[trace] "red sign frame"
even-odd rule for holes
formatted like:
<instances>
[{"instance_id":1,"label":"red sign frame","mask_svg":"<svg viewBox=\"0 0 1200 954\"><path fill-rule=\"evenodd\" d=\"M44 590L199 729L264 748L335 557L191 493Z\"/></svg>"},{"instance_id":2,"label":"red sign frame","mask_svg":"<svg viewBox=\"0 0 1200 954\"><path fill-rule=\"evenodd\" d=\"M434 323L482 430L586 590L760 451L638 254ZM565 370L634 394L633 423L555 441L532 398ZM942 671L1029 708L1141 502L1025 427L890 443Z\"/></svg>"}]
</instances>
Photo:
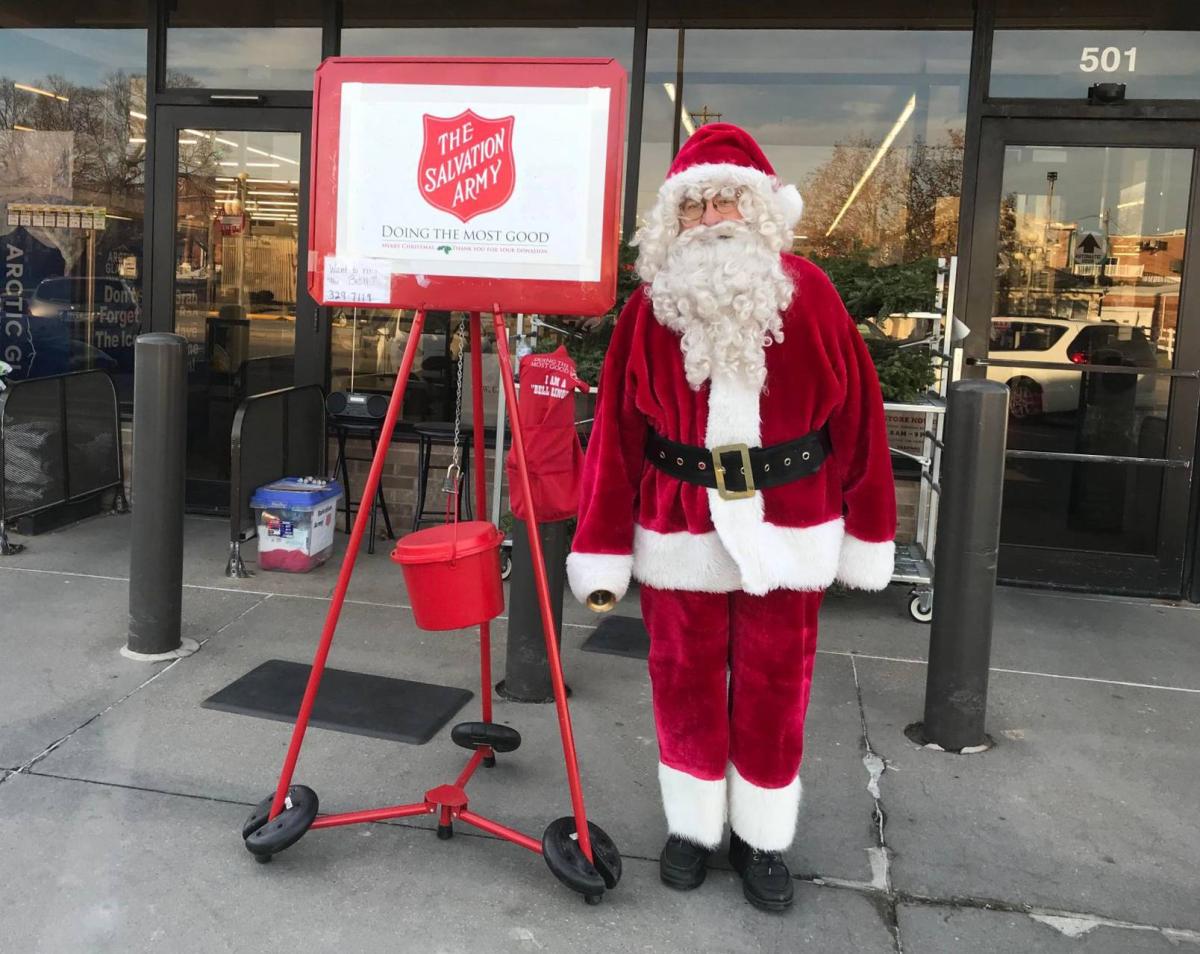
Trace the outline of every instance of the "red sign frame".
<instances>
[{"instance_id":1,"label":"red sign frame","mask_svg":"<svg viewBox=\"0 0 1200 954\"><path fill-rule=\"evenodd\" d=\"M309 226L308 291L316 301L325 305L351 303L324 298L324 264L327 256L337 256L338 188L342 84L354 83L571 88L605 88L610 91L604 181L600 278L593 282L422 275L419 283L415 274L392 274L389 301L355 307L402 308L544 314L599 315L609 312L616 300L621 185L627 80L624 69L613 59L576 59L337 57L325 60L315 73Z\"/></svg>"}]
</instances>

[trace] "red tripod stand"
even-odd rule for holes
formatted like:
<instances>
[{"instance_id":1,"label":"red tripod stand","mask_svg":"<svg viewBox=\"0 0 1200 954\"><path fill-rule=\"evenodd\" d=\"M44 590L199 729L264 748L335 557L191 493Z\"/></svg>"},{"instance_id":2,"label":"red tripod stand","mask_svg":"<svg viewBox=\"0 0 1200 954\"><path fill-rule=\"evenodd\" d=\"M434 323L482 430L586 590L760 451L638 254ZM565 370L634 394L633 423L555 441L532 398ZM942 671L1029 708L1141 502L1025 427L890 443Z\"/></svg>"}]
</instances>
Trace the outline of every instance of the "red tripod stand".
<instances>
[{"instance_id":1,"label":"red tripod stand","mask_svg":"<svg viewBox=\"0 0 1200 954\"><path fill-rule=\"evenodd\" d=\"M621 860L617 848L603 830L587 820L544 563L528 472L504 317L497 305L494 312L494 328L502 381L511 415L512 441L520 483L528 504L526 520L573 814L553 821L539 840L470 810L465 787L479 766L494 767L496 754L514 750L521 740L514 728L492 723L490 622L480 623L480 656L482 721L458 724L450 733L457 744L475 750L456 780L426 790L423 799L412 803L318 817L318 798L311 789L291 782L371 509L359 507L275 793L259 803L242 828L246 848L263 863L293 844L309 830L422 815L438 815L438 837L451 838L455 819L541 854L558 879L594 904L620 880ZM374 500L426 317L422 308L415 315L362 498ZM473 421L483 423L481 315L470 313ZM480 512L486 512L486 486L483 427L473 427L477 502Z\"/></svg>"}]
</instances>

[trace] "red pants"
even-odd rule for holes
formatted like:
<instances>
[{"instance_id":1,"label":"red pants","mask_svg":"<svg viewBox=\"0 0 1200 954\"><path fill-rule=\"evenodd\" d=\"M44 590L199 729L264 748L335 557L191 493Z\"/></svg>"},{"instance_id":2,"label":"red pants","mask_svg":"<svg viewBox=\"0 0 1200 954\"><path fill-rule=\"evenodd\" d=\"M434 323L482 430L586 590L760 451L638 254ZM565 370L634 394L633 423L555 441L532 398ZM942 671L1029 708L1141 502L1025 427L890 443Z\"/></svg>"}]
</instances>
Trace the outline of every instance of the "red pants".
<instances>
[{"instance_id":1,"label":"red pants","mask_svg":"<svg viewBox=\"0 0 1200 954\"><path fill-rule=\"evenodd\" d=\"M651 638L649 664L660 756L660 782L669 831L712 848L721 842L725 820L751 847L780 851L793 841L800 794L798 774L803 752L803 733L817 643L817 616L824 592L777 590L760 597L739 592L720 594L641 588L642 613Z\"/></svg>"}]
</instances>

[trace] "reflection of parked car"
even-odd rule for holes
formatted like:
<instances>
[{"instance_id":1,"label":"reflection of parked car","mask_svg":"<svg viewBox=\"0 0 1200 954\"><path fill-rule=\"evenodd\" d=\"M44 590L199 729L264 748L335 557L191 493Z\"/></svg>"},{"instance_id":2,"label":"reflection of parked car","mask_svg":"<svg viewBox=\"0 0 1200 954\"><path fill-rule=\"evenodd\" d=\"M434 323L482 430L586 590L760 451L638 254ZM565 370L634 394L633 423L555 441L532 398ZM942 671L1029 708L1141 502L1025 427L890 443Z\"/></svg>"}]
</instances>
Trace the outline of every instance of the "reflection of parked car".
<instances>
[{"instance_id":1,"label":"reflection of parked car","mask_svg":"<svg viewBox=\"0 0 1200 954\"><path fill-rule=\"evenodd\" d=\"M124 370L132 370L134 342L140 331L140 293L132 284L118 277L100 276L91 280L91 311L89 315L89 281L83 277L58 276L41 280L32 296L29 305L34 342L65 336L87 345L87 352L99 351L110 356L114 365Z\"/></svg>"},{"instance_id":2,"label":"reflection of parked car","mask_svg":"<svg viewBox=\"0 0 1200 954\"><path fill-rule=\"evenodd\" d=\"M1025 368L990 366L987 378L1007 384L1010 390L1010 414L1017 419L1033 417L1045 413L1070 412L1078 409L1081 372L1069 370L1071 364L1119 365L1129 367L1157 367L1155 348L1142 328L1114 323L1049 318L997 317L992 322L989 344L989 360L1045 362L1064 365L1061 369ZM1155 399L1155 378L1150 375L1137 375L1137 405L1153 406Z\"/></svg>"},{"instance_id":3,"label":"reflection of parked car","mask_svg":"<svg viewBox=\"0 0 1200 954\"><path fill-rule=\"evenodd\" d=\"M31 301L30 312L33 317L42 318L78 316L86 321L88 302L88 283L86 278L60 276L42 280L37 287ZM95 277L92 282L93 299L92 306L97 314L108 313L119 315L127 314L135 321L140 313L140 294L130 283L123 279L114 277Z\"/></svg>"}]
</instances>

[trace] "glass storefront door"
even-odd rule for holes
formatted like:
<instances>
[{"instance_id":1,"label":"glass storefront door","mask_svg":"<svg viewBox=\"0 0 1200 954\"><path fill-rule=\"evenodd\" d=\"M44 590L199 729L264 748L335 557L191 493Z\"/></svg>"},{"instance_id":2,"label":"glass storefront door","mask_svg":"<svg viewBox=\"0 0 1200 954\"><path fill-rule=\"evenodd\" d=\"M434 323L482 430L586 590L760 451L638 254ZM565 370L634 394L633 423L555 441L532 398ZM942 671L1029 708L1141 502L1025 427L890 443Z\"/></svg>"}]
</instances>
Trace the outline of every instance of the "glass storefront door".
<instances>
[{"instance_id":1,"label":"glass storefront door","mask_svg":"<svg viewBox=\"0 0 1200 954\"><path fill-rule=\"evenodd\" d=\"M303 369L315 364L300 353L317 349L315 306L305 291L302 233L306 219L307 115L298 110L210 110L182 108L164 108L156 133L161 169L174 171L169 198L157 208L155 269L158 288L169 287L173 330L188 340L189 401L188 406L187 506L192 510L225 511L229 504L231 426L240 403L249 396L319 379ZM157 184L160 197L167 184Z\"/></svg>"},{"instance_id":2,"label":"glass storefront door","mask_svg":"<svg viewBox=\"0 0 1200 954\"><path fill-rule=\"evenodd\" d=\"M999 575L1010 581L1165 596L1181 595L1200 389L1200 293L1195 236L1198 129L1188 124L1139 128L1134 124L1009 121L986 124L981 153L980 198L971 263L968 309L976 357L986 347L985 376L1010 387L1010 403Z\"/></svg>"}]
</instances>

